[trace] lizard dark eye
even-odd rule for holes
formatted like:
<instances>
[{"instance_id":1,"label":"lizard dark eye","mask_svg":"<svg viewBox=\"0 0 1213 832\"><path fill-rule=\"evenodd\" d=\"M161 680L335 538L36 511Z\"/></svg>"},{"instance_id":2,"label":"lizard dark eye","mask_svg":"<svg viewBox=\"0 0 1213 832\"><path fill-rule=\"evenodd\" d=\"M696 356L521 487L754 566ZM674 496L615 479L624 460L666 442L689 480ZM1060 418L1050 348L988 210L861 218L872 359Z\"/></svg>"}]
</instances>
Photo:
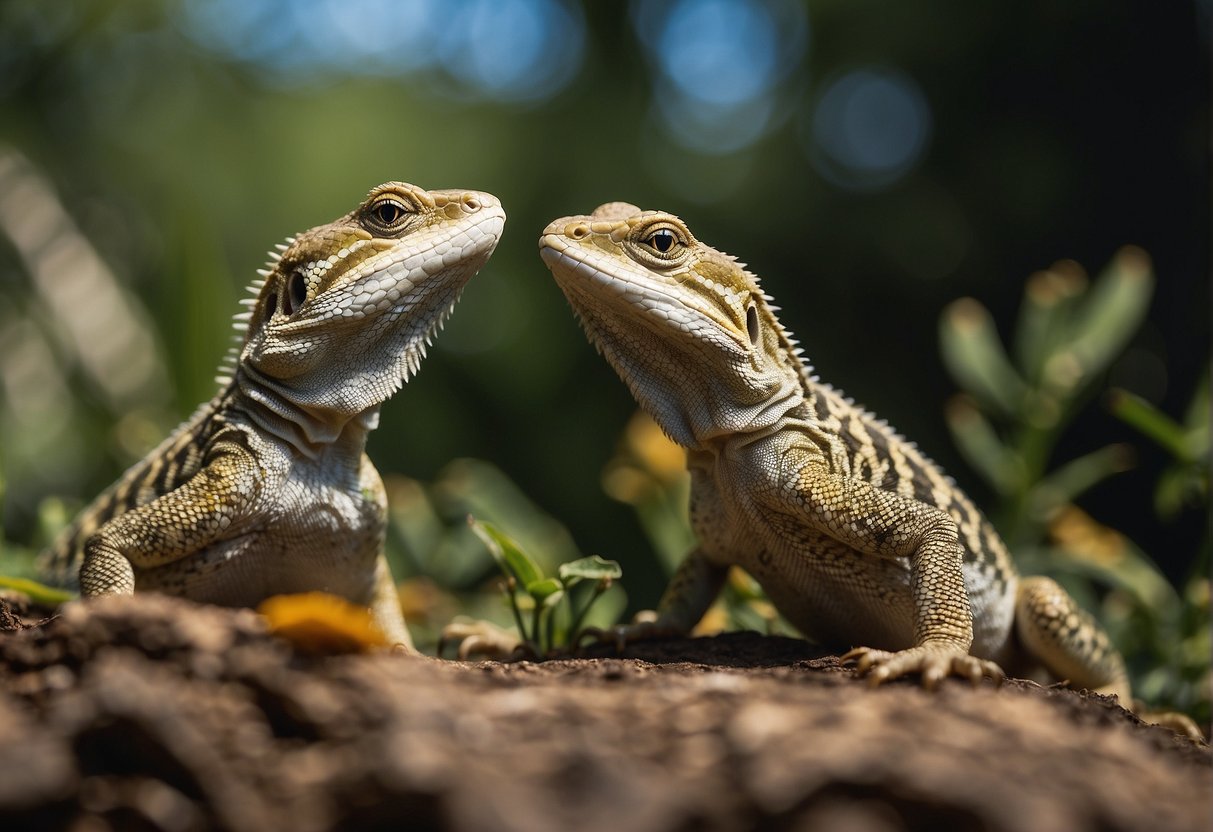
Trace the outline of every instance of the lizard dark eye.
<instances>
[{"instance_id":1,"label":"lizard dark eye","mask_svg":"<svg viewBox=\"0 0 1213 832\"><path fill-rule=\"evenodd\" d=\"M394 226L404 218L407 212L405 208L400 203L393 200L383 200L373 206L372 212L376 220L383 225L387 227Z\"/></svg>"},{"instance_id":2,"label":"lizard dark eye","mask_svg":"<svg viewBox=\"0 0 1213 832\"><path fill-rule=\"evenodd\" d=\"M750 342L752 346L757 346L761 335L759 318L755 304L751 304L747 309L746 318L747 331Z\"/></svg>"},{"instance_id":3,"label":"lizard dark eye","mask_svg":"<svg viewBox=\"0 0 1213 832\"><path fill-rule=\"evenodd\" d=\"M667 229L658 229L646 237L645 242L660 253L668 253L673 249L677 241L675 234L671 231Z\"/></svg>"},{"instance_id":4,"label":"lizard dark eye","mask_svg":"<svg viewBox=\"0 0 1213 832\"><path fill-rule=\"evenodd\" d=\"M306 280L302 272L296 270L291 276L288 284L287 293L284 297L284 314L290 316L307 301L307 287Z\"/></svg>"},{"instance_id":5,"label":"lizard dark eye","mask_svg":"<svg viewBox=\"0 0 1213 832\"><path fill-rule=\"evenodd\" d=\"M264 311L264 320L268 321L273 317L277 310L278 304L278 294L275 292L271 292L266 299Z\"/></svg>"}]
</instances>

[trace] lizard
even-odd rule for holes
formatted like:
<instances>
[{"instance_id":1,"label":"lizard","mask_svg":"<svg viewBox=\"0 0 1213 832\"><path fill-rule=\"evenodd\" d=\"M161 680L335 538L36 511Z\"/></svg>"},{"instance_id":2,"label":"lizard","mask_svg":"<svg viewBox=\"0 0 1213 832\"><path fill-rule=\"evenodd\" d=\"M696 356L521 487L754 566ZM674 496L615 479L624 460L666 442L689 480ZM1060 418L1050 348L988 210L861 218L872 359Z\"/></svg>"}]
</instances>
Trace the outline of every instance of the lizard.
<instances>
[{"instance_id":1,"label":"lizard","mask_svg":"<svg viewBox=\"0 0 1213 832\"><path fill-rule=\"evenodd\" d=\"M39 571L51 581L78 590L85 597L155 591L222 606L253 607L274 594L325 591L367 608L388 642L415 653L384 552L387 501L382 482L365 449L368 433L378 425L380 406L417 371L434 334L441 328L470 277L486 263L503 233L505 214L497 197L473 190L428 190L399 181L376 186L356 209L334 221L290 237L275 247L236 317L237 341L220 367L219 392L83 510L38 558Z\"/></svg>"},{"instance_id":2,"label":"lizard","mask_svg":"<svg viewBox=\"0 0 1213 832\"><path fill-rule=\"evenodd\" d=\"M874 685L915 673L927 689L954 675L971 681L1037 672L1132 703L1124 661L1096 620L1051 578L1019 575L1003 540L969 497L913 443L814 374L798 343L776 318L777 306L742 262L699 241L678 216L619 202L550 222L539 239L540 254L592 342L622 378L638 403L686 453L691 482L689 517L698 545L677 568L654 613L597 635L622 645L631 640L688 634L708 609L734 564L750 572L791 625L819 643L849 651L841 657ZM1190 718L1175 713L1172 727L1200 736Z\"/></svg>"}]
</instances>

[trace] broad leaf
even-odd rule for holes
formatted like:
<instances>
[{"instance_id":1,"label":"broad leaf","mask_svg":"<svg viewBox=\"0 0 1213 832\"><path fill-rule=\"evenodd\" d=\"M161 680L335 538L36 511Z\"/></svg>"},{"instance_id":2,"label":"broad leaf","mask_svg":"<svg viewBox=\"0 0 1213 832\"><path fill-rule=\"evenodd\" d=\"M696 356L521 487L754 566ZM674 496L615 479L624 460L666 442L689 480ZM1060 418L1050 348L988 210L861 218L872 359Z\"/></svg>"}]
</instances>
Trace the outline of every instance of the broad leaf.
<instances>
[{"instance_id":1,"label":"broad leaf","mask_svg":"<svg viewBox=\"0 0 1213 832\"><path fill-rule=\"evenodd\" d=\"M528 587L535 582L545 579L541 569L513 540L491 524L479 521L469 515L468 521L471 528L484 543L500 566L509 574L513 576L522 587Z\"/></svg>"},{"instance_id":2,"label":"broad leaf","mask_svg":"<svg viewBox=\"0 0 1213 832\"><path fill-rule=\"evenodd\" d=\"M559 577L566 587L571 587L581 580L617 580L622 576L621 566L616 562L594 555L562 564L558 568Z\"/></svg>"}]
</instances>

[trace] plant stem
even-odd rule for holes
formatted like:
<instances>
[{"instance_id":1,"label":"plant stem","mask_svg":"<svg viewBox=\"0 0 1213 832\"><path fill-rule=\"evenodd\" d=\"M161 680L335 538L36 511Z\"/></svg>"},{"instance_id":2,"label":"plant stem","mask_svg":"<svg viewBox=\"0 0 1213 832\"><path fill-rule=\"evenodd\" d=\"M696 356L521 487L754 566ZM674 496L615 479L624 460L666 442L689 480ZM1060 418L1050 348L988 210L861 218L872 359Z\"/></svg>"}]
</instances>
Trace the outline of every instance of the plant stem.
<instances>
[{"instance_id":1,"label":"plant stem","mask_svg":"<svg viewBox=\"0 0 1213 832\"><path fill-rule=\"evenodd\" d=\"M581 625L587 613L599 596L606 590L601 580L596 582L593 590L587 601L582 607L575 617L570 627L569 634L570 639L575 639L581 628Z\"/></svg>"},{"instance_id":2,"label":"plant stem","mask_svg":"<svg viewBox=\"0 0 1213 832\"><path fill-rule=\"evenodd\" d=\"M508 581L503 590L509 601L511 610L520 635L524 643L528 643L532 640L528 638L521 613L516 600L515 592L511 586L512 581Z\"/></svg>"}]
</instances>

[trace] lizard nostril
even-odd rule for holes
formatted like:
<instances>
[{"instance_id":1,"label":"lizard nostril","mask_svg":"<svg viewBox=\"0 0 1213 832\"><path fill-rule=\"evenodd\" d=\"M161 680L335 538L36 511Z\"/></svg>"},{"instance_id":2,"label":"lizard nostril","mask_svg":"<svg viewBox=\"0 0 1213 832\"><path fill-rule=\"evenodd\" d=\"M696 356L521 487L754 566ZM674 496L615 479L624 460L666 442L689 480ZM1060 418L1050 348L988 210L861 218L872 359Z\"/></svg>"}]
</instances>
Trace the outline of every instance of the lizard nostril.
<instances>
[{"instance_id":1,"label":"lizard nostril","mask_svg":"<svg viewBox=\"0 0 1213 832\"><path fill-rule=\"evenodd\" d=\"M577 223L570 227L566 232L567 236L568 236L575 240L579 240L587 236L590 232L589 226L584 223Z\"/></svg>"},{"instance_id":2,"label":"lizard nostril","mask_svg":"<svg viewBox=\"0 0 1213 832\"><path fill-rule=\"evenodd\" d=\"M478 211L482 206L481 202L475 195L468 194L463 197L462 202L465 208L470 212Z\"/></svg>"}]
</instances>

